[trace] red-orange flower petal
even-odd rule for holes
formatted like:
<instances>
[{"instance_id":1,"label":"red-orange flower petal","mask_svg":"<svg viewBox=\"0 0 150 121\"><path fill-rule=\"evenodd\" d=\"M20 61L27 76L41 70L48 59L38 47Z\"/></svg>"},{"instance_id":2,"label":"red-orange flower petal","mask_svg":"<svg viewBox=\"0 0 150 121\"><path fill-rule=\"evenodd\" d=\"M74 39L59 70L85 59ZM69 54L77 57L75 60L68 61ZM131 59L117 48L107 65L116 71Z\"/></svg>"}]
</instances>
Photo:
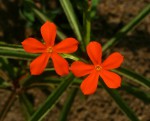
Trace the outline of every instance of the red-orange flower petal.
<instances>
[{"instance_id":1,"label":"red-orange flower petal","mask_svg":"<svg viewBox=\"0 0 150 121\"><path fill-rule=\"evenodd\" d=\"M93 69L94 71L94 66L92 65L86 64L80 61L75 61L77 62L73 62L70 68L70 69L75 76L78 77L84 76L91 73L92 71Z\"/></svg>"},{"instance_id":2,"label":"red-orange flower petal","mask_svg":"<svg viewBox=\"0 0 150 121\"><path fill-rule=\"evenodd\" d=\"M22 43L22 45L24 49L26 52L35 53L41 53L45 51L46 47L46 46L39 41L33 38L29 38L25 39Z\"/></svg>"},{"instance_id":3,"label":"red-orange flower petal","mask_svg":"<svg viewBox=\"0 0 150 121\"><path fill-rule=\"evenodd\" d=\"M76 51L78 47L78 41L76 39L72 38L67 38L61 41L61 42L54 46L54 50L59 53L72 53Z\"/></svg>"},{"instance_id":4,"label":"red-orange flower petal","mask_svg":"<svg viewBox=\"0 0 150 121\"><path fill-rule=\"evenodd\" d=\"M108 57L102 64L101 66L105 69L112 69L120 67L121 63L123 62L123 58L124 58L120 53L116 52L114 53L113 53L109 56Z\"/></svg>"},{"instance_id":5,"label":"red-orange flower petal","mask_svg":"<svg viewBox=\"0 0 150 121\"><path fill-rule=\"evenodd\" d=\"M56 33L56 28L55 24L48 21L44 23L41 28L41 33L44 40L47 46L53 46L55 41Z\"/></svg>"},{"instance_id":6,"label":"red-orange flower petal","mask_svg":"<svg viewBox=\"0 0 150 121\"><path fill-rule=\"evenodd\" d=\"M115 73L102 69L99 74L100 74L101 77L105 83L109 88L117 88L121 86L121 77Z\"/></svg>"},{"instance_id":7,"label":"red-orange flower petal","mask_svg":"<svg viewBox=\"0 0 150 121\"><path fill-rule=\"evenodd\" d=\"M57 53L53 53L51 57L52 57L53 64L56 72L57 74L63 76L63 75L67 75L69 72L69 66L67 61L59 55Z\"/></svg>"},{"instance_id":8,"label":"red-orange flower petal","mask_svg":"<svg viewBox=\"0 0 150 121\"><path fill-rule=\"evenodd\" d=\"M99 74L95 71L93 71L89 76L84 79L80 86L81 89L84 94L84 95L88 95L92 94L96 91L98 83Z\"/></svg>"},{"instance_id":9,"label":"red-orange flower petal","mask_svg":"<svg viewBox=\"0 0 150 121\"><path fill-rule=\"evenodd\" d=\"M90 42L87 46L87 51L88 55L95 66L96 65L101 63L102 50L101 46L98 42L94 41L92 42Z\"/></svg>"},{"instance_id":10,"label":"red-orange flower petal","mask_svg":"<svg viewBox=\"0 0 150 121\"><path fill-rule=\"evenodd\" d=\"M48 61L50 57L50 54L48 53L44 53L42 54L31 62L30 65L30 66L31 75L40 75L44 70L47 65Z\"/></svg>"}]
</instances>

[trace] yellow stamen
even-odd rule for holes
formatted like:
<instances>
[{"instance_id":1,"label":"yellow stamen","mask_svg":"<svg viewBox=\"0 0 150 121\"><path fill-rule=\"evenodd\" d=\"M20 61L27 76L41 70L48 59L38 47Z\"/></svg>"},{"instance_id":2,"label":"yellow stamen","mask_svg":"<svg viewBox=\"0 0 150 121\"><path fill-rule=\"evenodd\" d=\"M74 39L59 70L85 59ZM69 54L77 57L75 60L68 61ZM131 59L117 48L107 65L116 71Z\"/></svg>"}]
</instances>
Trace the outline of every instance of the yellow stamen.
<instances>
[{"instance_id":1,"label":"yellow stamen","mask_svg":"<svg viewBox=\"0 0 150 121\"><path fill-rule=\"evenodd\" d=\"M48 47L47 50L48 53L52 53L53 51L52 47Z\"/></svg>"},{"instance_id":2,"label":"yellow stamen","mask_svg":"<svg viewBox=\"0 0 150 121\"><path fill-rule=\"evenodd\" d=\"M94 67L96 68L95 69L98 71L99 71L103 68L99 65L98 65Z\"/></svg>"}]
</instances>

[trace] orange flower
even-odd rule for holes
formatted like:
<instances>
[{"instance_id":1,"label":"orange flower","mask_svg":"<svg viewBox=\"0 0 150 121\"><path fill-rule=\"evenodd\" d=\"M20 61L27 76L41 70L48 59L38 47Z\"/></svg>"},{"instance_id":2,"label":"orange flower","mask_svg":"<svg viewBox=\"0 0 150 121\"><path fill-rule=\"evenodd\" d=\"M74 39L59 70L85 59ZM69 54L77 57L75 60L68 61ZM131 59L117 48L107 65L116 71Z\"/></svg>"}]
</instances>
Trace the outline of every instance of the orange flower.
<instances>
[{"instance_id":1,"label":"orange flower","mask_svg":"<svg viewBox=\"0 0 150 121\"><path fill-rule=\"evenodd\" d=\"M54 46L55 39L56 35L56 28L55 24L47 21L47 22L44 23L41 28L41 33L43 38L45 42L45 44L42 43L36 39L32 38L28 38L26 39L22 42L23 48L24 48L26 52L33 53L42 53L41 55L31 62L30 66L30 70L32 75L38 75L42 73L47 65L49 58L51 58L56 72L59 75L67 75L69 72L69 66L67 61L58 54L61 53L72 53L76 51L78 47L78 42L76 39L72 38L67 38L62 41L56 45Z\"/></svg>"},{"instance_id":2,"label":"orange flower","mask_svg":"<svg viewBox=\"0 0 150 121\"><path fill-rule=\"evenodd\" d=\"M88 77L85 78L81 84L80 87L82 91L85 95L93 94L96 90L98 83L99 76L103 79L106 85L110 88L116 88L120 87L121 83L121 77L114 73L108 70L116 68L118 68L121 64L123 61L123 57L120 53L116 52L115 52L108 57L102 64L101 60L102 54L102 50L101 45L97 42L94 41L89 43L86 49L87 49L88 56L89 56L93 64L94 65L87 64L80 61L73 62L70 69L76 77L80 77L89 74Z\"/></svg>"}]
</instances>

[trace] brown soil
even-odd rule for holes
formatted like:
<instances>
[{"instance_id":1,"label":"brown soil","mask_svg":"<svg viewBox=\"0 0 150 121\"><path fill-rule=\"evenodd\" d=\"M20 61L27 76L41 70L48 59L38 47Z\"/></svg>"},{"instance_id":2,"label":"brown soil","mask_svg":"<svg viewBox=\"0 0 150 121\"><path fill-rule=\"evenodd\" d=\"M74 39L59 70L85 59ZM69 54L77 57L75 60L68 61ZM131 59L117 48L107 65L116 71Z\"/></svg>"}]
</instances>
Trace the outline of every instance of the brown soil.
<instances>
[{"instance_id":1,"label":"brown soil","mask_svg":"<svg viewBox=\"0 0 150 121\"><path fill-rule=\"evenodd\" d=\"M97 40L100 40L101 43L107 42L109 38L113 36L115 32L119 30L122 26L126 24L144 8L150 1L150 0L107 0L101 0L101 2L97 8L97 15L100 18L92 23L93 34L95 35ZM122 38L121 42L110 51L106 54L112 53L114 51L119 51L124 55L125 59L123 66L124 67L131 69L136 72L150 79L150 53L149 55L150 49L149 47L150 43L150 16L147 16L136 28L136 29L129 33L126 37ZM90 96L83 97L80 91L78 93L76 97L68 117L68 121L128 121L128 118L122 113L113 100L103 89L97 89L96 93ZM24 38L19 36L20 32L19 30L17 34L10 33L18 28L23 28L20 23L22 22L18 16L18 8L14 0L8 4L15 8L17 9L13 11L8 10L10 6L1 0L0 1L0 16L4 12L6 12L6 15L1 16L0 23L0 38L5 41L6 34L13 38L11 42L15 42L19 43L19 39L21 42ZM150 121L150 103L145 103L128 93L124 91L119 91L122 97L133 110L141 121ZM14 105L10 110L5 119L5 121L25 121L21 112L21 110L18 99L16 100ZM56 106L48 115L45 119L45 121L57 121L60 111L63 106L65 100L66 94L63 94L60 100ZM36 96L35 106L40 103L43 102L46 97L42 92L37 89L33 90L30 92ZM3 106L6 100L10 93L3 90L0 90L0 107L4 107ZM11 17L14 11L17 13L15 18ZM123 77L123 81L126 82L126 81L130 82L131 81ZM147 91L150 93L150 90L144 90ZM17 19L17 22L13 21Z\"/></svg>"}]
</instances>

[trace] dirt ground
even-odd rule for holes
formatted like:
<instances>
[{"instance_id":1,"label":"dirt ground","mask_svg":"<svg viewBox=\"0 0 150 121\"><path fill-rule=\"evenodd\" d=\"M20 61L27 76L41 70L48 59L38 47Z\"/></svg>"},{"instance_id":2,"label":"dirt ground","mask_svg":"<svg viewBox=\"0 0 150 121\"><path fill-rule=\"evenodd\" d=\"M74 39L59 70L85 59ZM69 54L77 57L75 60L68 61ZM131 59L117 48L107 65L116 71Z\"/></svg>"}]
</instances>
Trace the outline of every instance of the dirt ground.
<instances>
[{"instance_id":1,"label":"dirt ground","mask_svg":"<svg viewBox=\"0 0 150 121\"><path fill-rule=\"evenodd\" d=\"M93 21L92 25L93 33L96 37L95 39L99 40L103 44L110 38L124 25L128 23L133 17L137 15L141 9L150 2L150 0L101 0L100 4L97 7L97 16L99 16L98 20ZM147 16L135 29L122 39L120 43L116 46L111 51L107 52L108 54L113 52L118 51L124 55L125 59L123 66L132 70L150 79L150 53L149 55L150 49L150 16ZM128 118L122 113L113 100L103 89L97 89L96 93L90 96L83 97L83 96L79 90L68 117L68 121L128 121ZM13 12L17 12L18 8L16 3L14 1L16 0L10 0L12 5L12 9L14 7L14 11L8 10L10 11L4 11L10 7L5 4L0 0L0 39L3 40L5 39L7 34L13 38L11 42L16 42L18 40L23 40L24 38L20 35L24 30L14 34L13 30L17 28L18 29L23 29L22 25L21 27L22 20L20 20L17 13L16 16L12 17L11 16ZM139 99L136 98L130 94L124 91L119 91L119 92L123 98L127 103L133 110L141 121L150 121L150 103L144 103ZM5 121L24 121L19 104L18 100L16 100L14 105L6 116ZM66 94L63 95L58 103L57 103L55 108L49 113L45 119L45 121L57 121L59 114L65 100ZM46 97L42 92L37 89L33 90L35 91L30 91L35 93L36 98L35 103L38 104L42 102ZM3 106L9 94L10 93L3 90L0 90L0 107L4 107ZM126 82L126 81L130 82L131 81L123 77L123 81ZM7 12L5 16L1 16L3 11ZM10 21L3 21L8 19L8 17ZM149 92L150 90L145 90ZM16 23L14 23L16 19Z\"/></svg>"}]
</instances>

